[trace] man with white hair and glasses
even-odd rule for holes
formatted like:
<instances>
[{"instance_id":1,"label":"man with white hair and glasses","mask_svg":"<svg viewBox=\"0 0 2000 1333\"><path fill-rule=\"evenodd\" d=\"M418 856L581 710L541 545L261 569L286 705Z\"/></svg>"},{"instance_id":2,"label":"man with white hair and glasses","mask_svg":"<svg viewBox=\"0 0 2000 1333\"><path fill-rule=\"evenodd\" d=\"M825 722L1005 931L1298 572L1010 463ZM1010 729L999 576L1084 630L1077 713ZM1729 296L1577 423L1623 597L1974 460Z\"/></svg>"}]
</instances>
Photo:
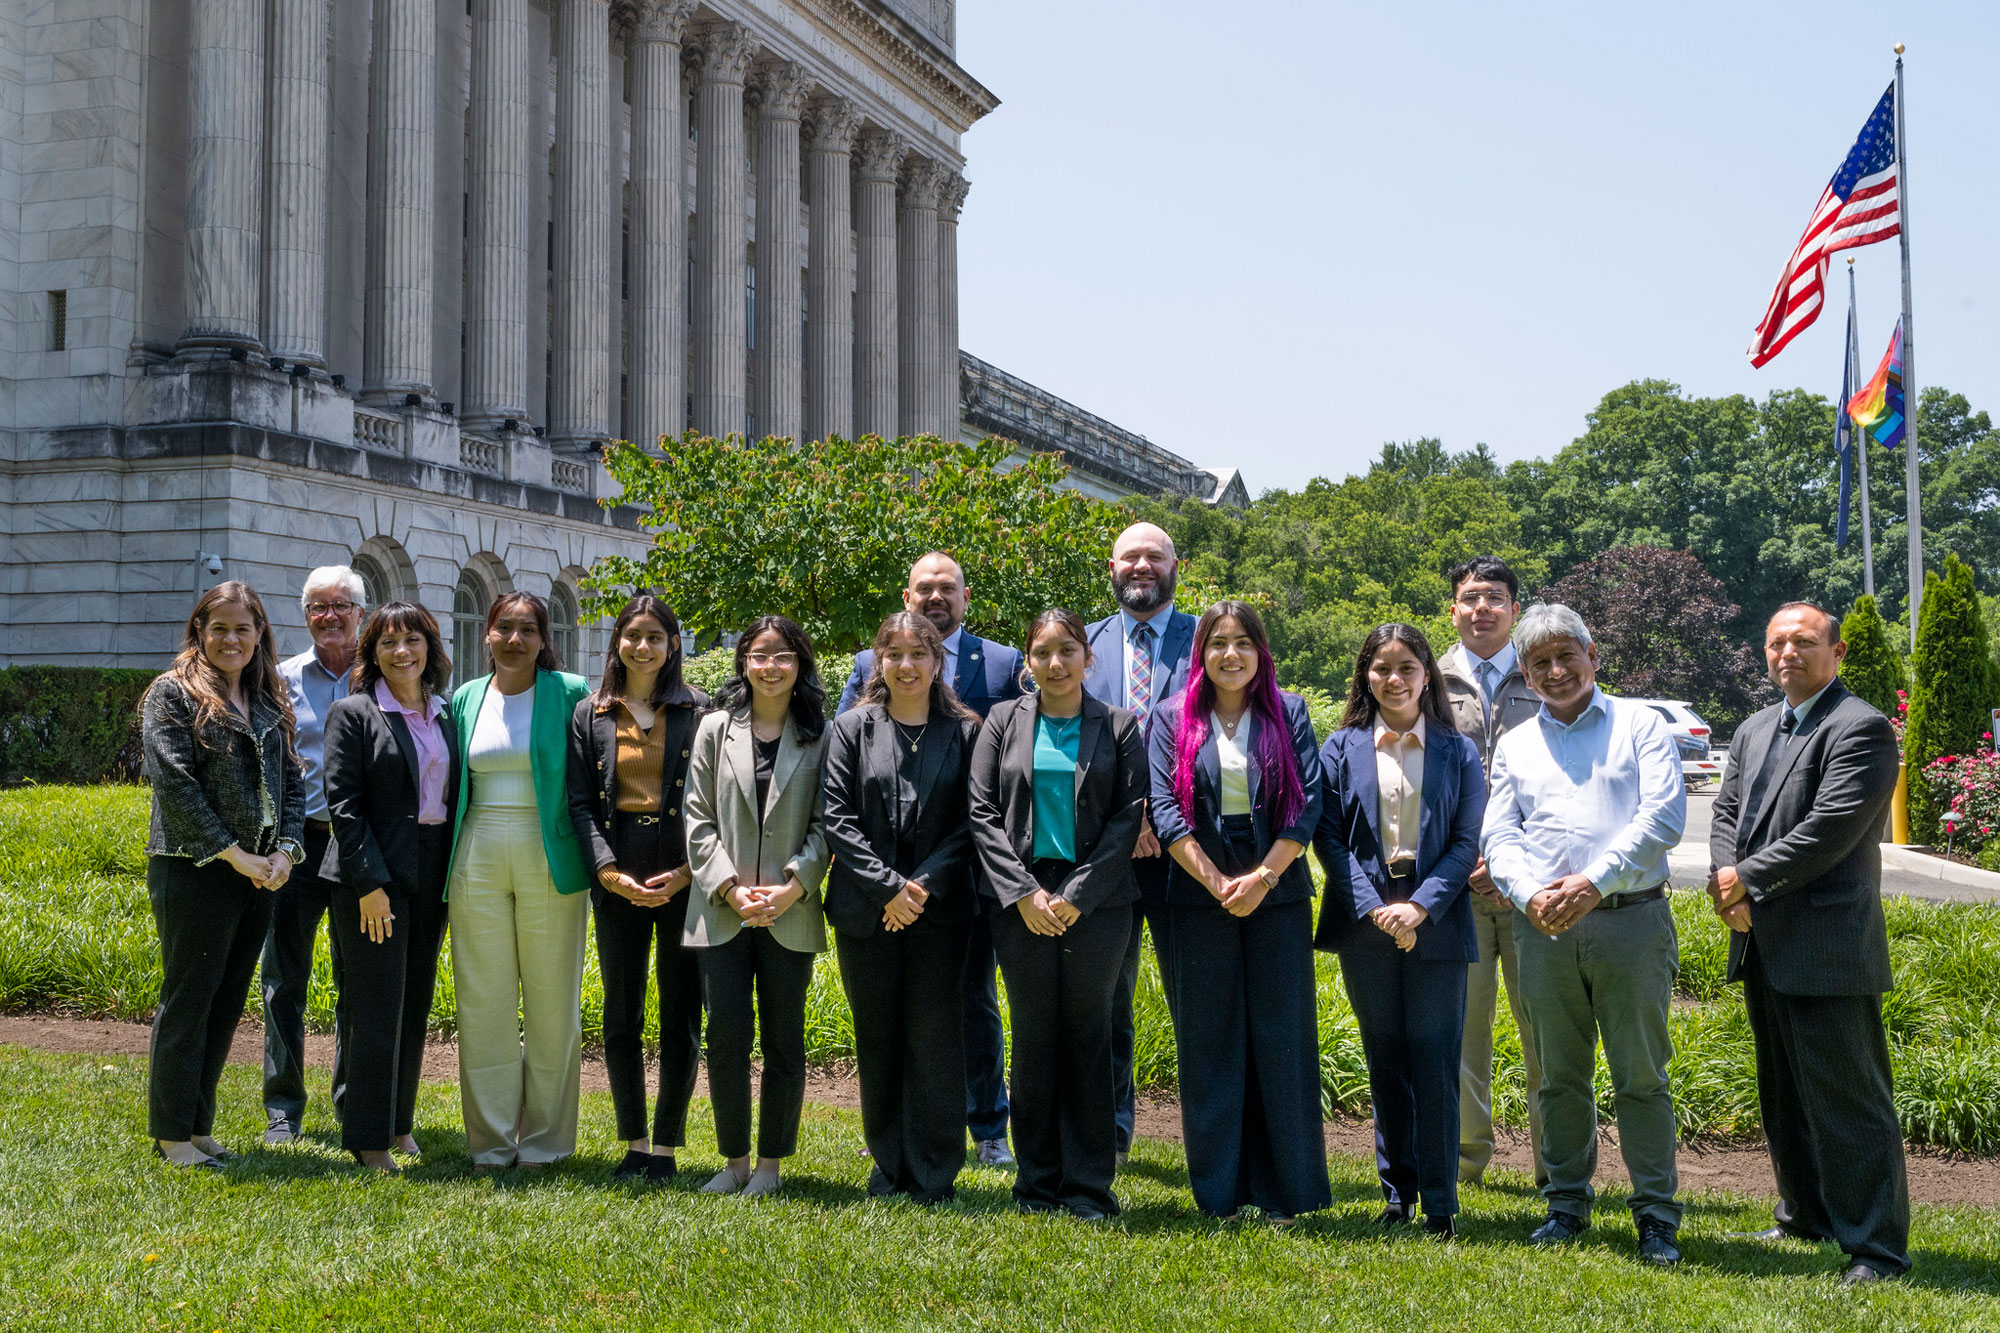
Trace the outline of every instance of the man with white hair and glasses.
<instances>
[{"instance_id":1,"label":"man with white hair and glasses","mask_svg":"<svg viewBox=\"0 0 2000 1333\"><path fill-rule=\"evenodd\" d=\"M319 875L331 832L323 782L323 733L331 704L347 695L365 613L364 585L358 573L344 564L316 568L307 575L300 600L313 646L278 665L296 718L295 743L302 767L306 802L305 858L277 894L260 968L264 1006L266 1145L283 1145L299 1138L305 1103L303 1022L316 938L337 882ZM338 1115L344 1083L341 1055L336 1045L331 1098ZM337 946L332 954L337 1010L342 963Z\"/></svg>"},{"instance_id":2,"label":"man with white hair and glasses","mask_svg":"<svg viewBox=\"0 0 2000 1333\"><path fill-rule=\"evenodd\" d=\"M1595 685L1599 654L1580 615L1561 604L1536 604L1523 613L1512 637L1522 671L1544 704L1535 721L1509 730L1495 746L1481 846L1490 874L1533 929L1517 932L1519 972L1541 1067L1538 1097L1547 1218L1531 1237L1536 1246L1561 1245L1590 1225L1598 1127L1593 1080L1600 1037L1614 1090L1620 1150L1632 1183L1631 1202L1643 1260L1663 1266L1679 1262L1675 1115L1669 1078L1669 1008L1678 967L1677 936L1667 895L1668 851L1680 842L1687 813L1678 749L1663 719L1648 706L1607 695Z\"/></svg>"}]
</instances>

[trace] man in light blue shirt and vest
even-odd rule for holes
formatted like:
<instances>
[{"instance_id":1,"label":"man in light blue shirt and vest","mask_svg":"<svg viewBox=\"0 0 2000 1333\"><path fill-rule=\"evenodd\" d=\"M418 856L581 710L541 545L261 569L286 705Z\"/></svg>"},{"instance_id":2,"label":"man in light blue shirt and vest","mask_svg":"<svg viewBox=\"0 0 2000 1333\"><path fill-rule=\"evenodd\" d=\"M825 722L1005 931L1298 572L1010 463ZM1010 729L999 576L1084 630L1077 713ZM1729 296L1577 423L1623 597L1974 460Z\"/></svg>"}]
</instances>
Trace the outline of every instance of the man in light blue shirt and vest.
<instances>
[{"instance_id":1,"label":"man in light blue shirt and vest","mask_svg":"<svg viewBox=\"0 0 2000 1333\"><path fill-rule=\"evenodd\" d=\"M1598 1126L1592 1082L1600 1036L1614 1088L1620 1149L1633 1186L1630 1200L1645 1261L1664 1266L1679 1262L1675 1115L1669 1078L1669 1009L1678 967L1677 938L1667 893L1668 851L1680 842L1686 818L1685 790L1676 744L1663 719L1649 707L1609 696L1596 687L1597 650L1580 616L1560 604L1536 604L1521 617L1513 640L1526 681L1544 701L1538 718L1503 735L1494 750L1482 848L1490 875L1531 927L1518 933L1519 970L1542 1072L1538 1091L1547 1219L1531 1238L1536 1245L1556 1245L1579 1235L1590 1224Z\"/></svg>"}]
</instances>

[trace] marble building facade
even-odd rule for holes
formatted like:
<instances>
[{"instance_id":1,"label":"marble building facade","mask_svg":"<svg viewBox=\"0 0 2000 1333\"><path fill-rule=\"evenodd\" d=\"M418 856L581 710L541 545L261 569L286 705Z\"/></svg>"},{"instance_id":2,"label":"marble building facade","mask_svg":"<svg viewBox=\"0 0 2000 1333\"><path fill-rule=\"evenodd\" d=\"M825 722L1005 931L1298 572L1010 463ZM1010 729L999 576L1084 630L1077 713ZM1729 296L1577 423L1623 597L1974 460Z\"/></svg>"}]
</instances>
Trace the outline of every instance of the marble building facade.
<instances>
[{"instance_id":1,"label":"marble building facade","mask_svg":"<svg viewBox=\"0 0 2000 1333\"><path fill-rule=\"evenodd\" d=\"M0 5L0 628L0 660L156 666L173 645L195 593L224 577L260 588L288 649L303 643L297 582L312 565L353 561L375 601L416 596L438 613L468 657L490 596L518 587L550 597L569 662L592 649L577 625L577 581L599 557L642 547L632 512L613 505L597 454L605 442L682 433L1009 435L1031 448L1062 448L1088 488L1226 497L1228 483L959 351L957 225L968 191L960 138L998 99L955 63L954 0L12 0Z\"/></svg>"}]
</instances>

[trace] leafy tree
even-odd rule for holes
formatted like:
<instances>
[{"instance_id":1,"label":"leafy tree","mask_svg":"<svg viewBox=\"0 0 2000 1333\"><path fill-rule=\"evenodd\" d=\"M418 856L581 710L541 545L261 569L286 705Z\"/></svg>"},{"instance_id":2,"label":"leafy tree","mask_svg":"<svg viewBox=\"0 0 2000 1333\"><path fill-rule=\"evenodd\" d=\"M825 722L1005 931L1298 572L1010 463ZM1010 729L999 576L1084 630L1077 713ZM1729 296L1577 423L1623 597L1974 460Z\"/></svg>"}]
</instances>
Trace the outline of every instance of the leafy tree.
<instances>
[{"instance_id":1,"label":"leafy tree","mask_svg":"<svg viewBox=\"0 0 2000 1333\"><path fill-rule=\"evenodd\" d=\"M1687 700L1719 731L1729 731L1759 706L1766 692L1757 653L1722 629L1740 614L1721 581L1709 573L1691 551L1629 545L1581 565L1541 592L1542 600L1562 602L1578 612L1592 631L1600 655L1600 680L1608 689L1631 696Z\"/></svg>"},{"instance_id":2,"label":"leafy tree","mask_svg":"<svg viewBox=\"0 0 2000 1333\"><path fill-rule=\"evenodd\" d=\"M1900 655L1895 651L1874 597L1865 594L1855 600L1853 608L1840 626L1847 649L1839 674L1842 682L1857 695L1890 717L1895 718L1899 692L1907 689L1907 678Z\"/></svg>"},{"instance_id":3,"label":"leafy tree","mask_svg":"<svg viewBox=\"0 0 2000 1333\"><path fill-rule=\"evenodd\" d=\"M1937 842L1940 836L1939 817L1944 809L1921 776L1934 759L1972 754L1985 747L1982 736L1991 730L1990 709L1996 704L1995 675L1988 631L1982 616L1971 569L1954 554L1946 556L1943 571L1927 571L1915 647L1904 753L1907 768L1911 835L1919 842Z\"/></svg>"},{"instance_id":4,"label":"leafy tree","mask_svg":"<svg viewBox=\"0 0 2000 1333\"><path fill-rule=\"evenodd\" d=\"M713 439L689 432L663 457L621 441L605 461L624 491L620 503L639 507L655 543L643 558L606 557L586 580L595 613L607 613L635 588L651 587L671 603L691 631L705 637L738 629L757 614L780 613L795 619L822 648L850 651L868 642L885 614L897 608L912 560L932 548L953 553L963 565L972 599L967 623L1003 641L1017 642L1033 614L1060 604L1088 617L1108 611L1110 599L1103 561L1129 512L1060 485L1069 470L1055 455L1035 454L1002 471L1015 449L1006 440L967 445L926 438L837 440L796 447L784 440Z\"/></svg>"}]
</instances>

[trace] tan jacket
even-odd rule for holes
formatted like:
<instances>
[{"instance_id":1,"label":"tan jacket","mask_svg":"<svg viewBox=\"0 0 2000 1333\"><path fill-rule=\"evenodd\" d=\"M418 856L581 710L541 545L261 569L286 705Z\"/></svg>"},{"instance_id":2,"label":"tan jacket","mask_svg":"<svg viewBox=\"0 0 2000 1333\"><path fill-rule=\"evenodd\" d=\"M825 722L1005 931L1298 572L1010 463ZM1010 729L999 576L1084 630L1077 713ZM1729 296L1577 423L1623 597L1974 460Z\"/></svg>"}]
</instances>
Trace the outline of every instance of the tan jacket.
<instances>
[{"instance_id":1,"label":"tan jacket","mask_svg":"<svg viewBox=\"0 0 2000 1333\"><path fill-rule=\"evenodd\" d=\"M1482 762L1489 775L1493 753L1500 737L1510 730L1534 718L1542 708L1542 701L1526 683L1517 663L1500 682L1490 706L1477 682L1460 669L1457 653L1447 653L1440 661L1440 670L1456 726L1479 750Z\"/></svg>"},{"instance_id":2,"label":"tan jacket","mask_svg":"<svg viewBox=\"0 0 2000 1333\"><path fill-rule=\"evenodd\" d=\"M827 735L801 746L794 723L788 716L775 761L762 823L755 809L755 759L750 718L718 710L703 715L693 742L685 807L686 846L693 879L683 943L692 948L724 944L745 928L735 910L723 897L724 888L736 882L778 884L795 875L806 893L769 927L775 941L797 952L819 953L828 948L820 895L830 856L822 828L820 786Z\"/></svg>"}]
</instances>

